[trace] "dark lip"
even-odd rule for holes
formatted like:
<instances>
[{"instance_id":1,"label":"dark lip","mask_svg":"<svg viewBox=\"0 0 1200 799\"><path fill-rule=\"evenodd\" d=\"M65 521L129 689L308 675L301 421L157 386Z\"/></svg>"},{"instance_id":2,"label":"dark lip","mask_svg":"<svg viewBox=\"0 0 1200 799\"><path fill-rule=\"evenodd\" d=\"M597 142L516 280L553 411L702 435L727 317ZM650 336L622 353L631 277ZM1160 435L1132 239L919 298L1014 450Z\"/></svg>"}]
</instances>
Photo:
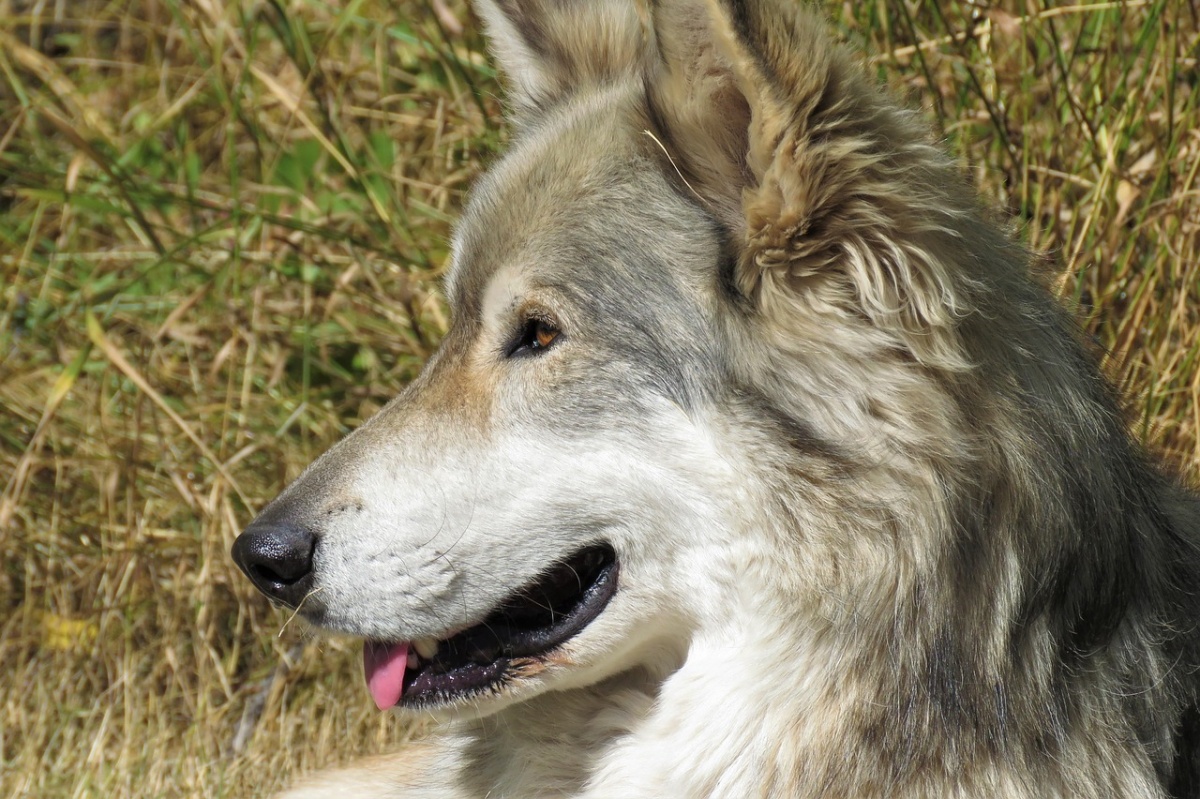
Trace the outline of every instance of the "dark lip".
<instances>
[{"instance_id":1,"label":"dark lip","mask_svg":"<svg viewBox=\"0 0 1200 799\"><path fill-rule=\"evenodd\" d=\"M619 565L611 544L603 543L587 547L542 573L538 579L508 597L482 622L439 643L438 653L430 660L421 658L417 668L406 670L400 706L413 709L430 708L499 690L516 676L514 672L526 669L587 628L603 611L617 592Z\"/></svg>"}]
</instances>

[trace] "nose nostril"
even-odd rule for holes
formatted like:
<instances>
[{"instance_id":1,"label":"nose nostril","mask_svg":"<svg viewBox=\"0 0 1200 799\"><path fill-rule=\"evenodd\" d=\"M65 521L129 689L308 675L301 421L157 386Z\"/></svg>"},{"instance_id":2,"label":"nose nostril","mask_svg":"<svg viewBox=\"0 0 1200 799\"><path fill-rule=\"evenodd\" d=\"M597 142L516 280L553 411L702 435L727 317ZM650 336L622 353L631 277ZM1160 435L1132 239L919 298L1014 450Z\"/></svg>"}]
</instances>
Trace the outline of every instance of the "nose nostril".
<instances>
[{"instance_id":1,"label":"nose nostril","mask_svg":"<svg viewBox=\"0 0 1200 799\"><path fill-rule=\"evenodd\" d=\"M257 584L269 584L287 586L294 584L304 577L308 573L302 574L298 577L288 577L266 566L259 564L251 564L249 568L251 579Z\"/></svg>"}]
</instances>

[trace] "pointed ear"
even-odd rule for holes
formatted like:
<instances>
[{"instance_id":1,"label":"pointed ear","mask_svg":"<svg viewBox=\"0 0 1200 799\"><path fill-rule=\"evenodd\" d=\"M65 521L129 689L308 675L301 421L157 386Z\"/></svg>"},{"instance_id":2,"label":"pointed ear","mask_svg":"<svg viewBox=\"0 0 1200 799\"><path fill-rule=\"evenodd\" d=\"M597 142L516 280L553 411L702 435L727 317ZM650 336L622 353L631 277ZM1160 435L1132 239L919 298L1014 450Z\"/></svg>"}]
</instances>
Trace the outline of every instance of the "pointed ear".
<instances>
[{"instance_id":1,"label":"pointed ear","mask_svg":"<svg viewBox=\"0 0 1200 799\"><path fill-rule=\"evenodd\" d=\"M950 260L961 260L957 232L972 205L962 200L958 179L948 159L930 145L925 129L912 114L897 108L829 38L823 22L791 0L656 0L654 18L660 73L649 82L649 104L674 157L682 163L690 186L733 232L740 255L735 282L765 310L795 315L797 305L870 321L921 360L945 360L941 337L930 333L955 323L966 276L947 267Z\"/></svg>"},{"instance_id":2,"label":"pointed ear","mask_svg":"<svg viewBox=\"0 0 1200 799\"><path fill-rule=\"evenodd\" d=\"M646 60L648 34L647 21L636 0L473 0L475 9L484 23L490 49L509 82L507 94L515 120L520 123L571 93L640 72Z\"/></svg>"}]
</instances>

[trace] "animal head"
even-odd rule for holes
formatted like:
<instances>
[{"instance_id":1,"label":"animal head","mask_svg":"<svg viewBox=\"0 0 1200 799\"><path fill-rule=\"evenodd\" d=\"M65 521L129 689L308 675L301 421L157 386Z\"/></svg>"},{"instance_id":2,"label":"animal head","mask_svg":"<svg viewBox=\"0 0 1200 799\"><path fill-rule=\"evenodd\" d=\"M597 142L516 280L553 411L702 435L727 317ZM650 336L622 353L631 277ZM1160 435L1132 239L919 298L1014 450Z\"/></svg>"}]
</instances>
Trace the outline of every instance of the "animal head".
<instances>
[{"instance_id":1,"label":"animal head","mask_svg":"<svg viewBox=\"0 0 1200 799\"><path fill-rule=\"evenodd\" d=\"M507 77L514 135L510 150L475 187L457 230L446 290L454 321L438 353L404 393L308 469L238 538L233 556L258 587L319 626L365 638L367 680L380 707L492 710L552 688L585 685L631 667L664 668L679 661L696 631L717 629L746 607L746 580L782 580L800 592L822 535L834 536L838 511L886 501L832 493L848 453L885 463L918 487L905 501L932 501L926 457L952 456L958 415L937 379L970 366L957 326L972 293L993 277L973 272L976 252L1006 247L997 233L966 240L961 231L970 209L946 160L927 144L921 126L890 104L825 37L821 24L786 0L477 0L495 55ZM783 562L744 531L774 525L794 554ZM869 563L881 545L865 529L862 541L831 543ZM860 517L882 528L892 516L874 506ZM782 503L788 523L770 521Z\"/></svg>"}]
</instances>

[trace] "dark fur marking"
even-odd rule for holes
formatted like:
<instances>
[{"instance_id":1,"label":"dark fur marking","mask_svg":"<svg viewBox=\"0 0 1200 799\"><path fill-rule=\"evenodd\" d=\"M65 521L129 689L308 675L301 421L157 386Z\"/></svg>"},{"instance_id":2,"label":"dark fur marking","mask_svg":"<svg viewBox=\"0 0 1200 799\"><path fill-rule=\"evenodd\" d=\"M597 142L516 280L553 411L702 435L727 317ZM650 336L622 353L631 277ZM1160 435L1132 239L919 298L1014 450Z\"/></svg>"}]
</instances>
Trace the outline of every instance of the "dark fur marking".
<instances>
[{"instance_id":1,"label":"dark fur marking","mask_svg":"<svg viewBox=\"0 0 1200 799\"><path fill-rule=\"evenodd\" d=\"M1175 744L1176 748L1172 775L1169 785L1169 795L1174 799L1195 799L1200 796L1200 710L1194 705L1185 711L1180 720L1175 736Z\"/></svg>"}]
</instances>

